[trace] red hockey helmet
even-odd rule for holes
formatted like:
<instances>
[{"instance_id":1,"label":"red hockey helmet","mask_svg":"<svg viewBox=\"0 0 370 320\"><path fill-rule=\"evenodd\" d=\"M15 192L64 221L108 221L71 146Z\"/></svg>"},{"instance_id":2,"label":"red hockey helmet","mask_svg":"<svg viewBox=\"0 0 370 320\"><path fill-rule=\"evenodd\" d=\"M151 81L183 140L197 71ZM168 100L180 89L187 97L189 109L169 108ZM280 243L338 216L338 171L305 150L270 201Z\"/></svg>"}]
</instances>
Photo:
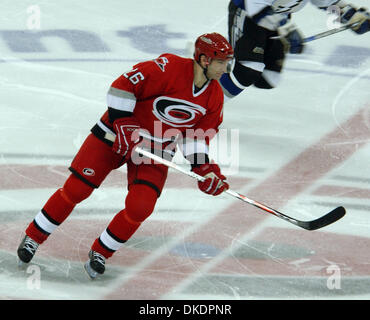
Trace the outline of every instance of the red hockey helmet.
<instances>
[{"instance_id":1,"label":"red hockey helmet","mask_svg":"<svg viewBox=\"0 0 370 320\"><path fill-rule=\"evenodd\" d=\"M195 46L194 59L199 62L200 56L205 55L208 60L215 59L225 60L232 59L234 52L230 44L221 34L217 33L207 33L200 36L196 39Z\"/></svg>"}]
</instances>

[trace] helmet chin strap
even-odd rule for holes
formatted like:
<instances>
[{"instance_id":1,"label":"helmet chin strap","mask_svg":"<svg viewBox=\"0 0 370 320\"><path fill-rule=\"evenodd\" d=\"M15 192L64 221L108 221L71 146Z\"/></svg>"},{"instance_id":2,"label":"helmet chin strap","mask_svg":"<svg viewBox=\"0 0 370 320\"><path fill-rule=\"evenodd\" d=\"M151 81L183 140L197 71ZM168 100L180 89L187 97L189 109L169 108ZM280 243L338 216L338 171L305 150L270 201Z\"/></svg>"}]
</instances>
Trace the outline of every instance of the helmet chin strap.
<instances>
[{"instance_id":1,"label":"helmet chin strap","mask_svg":"<svg viewBox=\"0 0 370 320\"><path fill-rule=\"evenodd\" d=\"M201 64L200 61L200 58L199 61L196 61L201 68L203 69L203 73L205 76L208 82L210 80L207 75L208 67L208 66L210 62L208 62L207 60L206 65L204 68Z\"/></svg>"},{"instance_id":2,"label":"helmet chin strap","mask_svg":"<svg viewBox=\"0 0 370 320\"><path fill-rule=\"evenodd\" d=\"M210 80L207 75L208 67L207 65L204 69L203 67L203 72L208 82Z\"/></svg>"},{"instance_id":3,"label":"helmet chin strap","mask_svg":"<svg viewBox=\"0 0 370 320\"><path fill-rule=\"evenodd\" d=\"M197 61L198 65L203 69L203 72L208 82L210 80L207 75L208 67L208 66L210 62L207 61L206 66L204 67L201 65L200 61Z\"/></svg>"}]
</instances>

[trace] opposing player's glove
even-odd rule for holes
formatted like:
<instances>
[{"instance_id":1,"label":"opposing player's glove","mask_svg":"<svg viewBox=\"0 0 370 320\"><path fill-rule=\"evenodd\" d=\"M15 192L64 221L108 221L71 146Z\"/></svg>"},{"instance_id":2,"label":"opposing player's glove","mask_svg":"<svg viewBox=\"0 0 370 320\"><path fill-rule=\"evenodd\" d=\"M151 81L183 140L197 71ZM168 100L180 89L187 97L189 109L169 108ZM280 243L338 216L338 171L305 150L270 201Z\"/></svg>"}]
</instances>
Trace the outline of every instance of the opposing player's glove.
<instances>
[{"instance_id":1,"label":"opposing player's glove","mask_svg":"<svg viewBox=\"0 0 370 320\"><path fill-rule=\"evenodd\" d=\"M229 188L229 185L225 181L226 177L222 175L220 169L218 165L214 163L208 163L195 167L192 170L193 172L206 178L203 182L198 181L198 186L200 190L206 193L211 195L216 196L220 194Z\"/></svg>"},{"instance_id":2,"label":"opposing player's glove","mask_svg":"<svg viewBox=\"0 0 370 320\"><path fill-rule=\"evenodd\" d=\"M347 5L341 9L341 23L346 24L358 23L350 29L352 29L352 30L358 34L362 34L367 32L370 31L370 14L366 8L361 8L357 9L355 8L351 5Z\"/></svg>"},{"instance_id":3,"label":"opposing player's glove","mask_svg":"<svg viewBox=\"0 0 370 320\"><path fill-rule=\"evenodd\" d=\"M304 48L303 37L301 33L296 26L292 23L289 23L277 29L280 37L281 42L283 43L285 52L288 52L294 54L299 54L303 52Z\"/></svg>"},{"instance_id":4,"label":"opposing player's glove","mask_svg":"<svg viewBox=\"0 0 370 320\"><path fill-rule=\"evenodd\" d=\"M126 118L122 118L116 119L113 123L113 127L116 133L116 138L112 147L112 150L116 153L122 155L123 157L130 154L135 145L140 142L139 130L140 126L136 118L134 117L128 117Z\"/></svg>"}]
</instances>

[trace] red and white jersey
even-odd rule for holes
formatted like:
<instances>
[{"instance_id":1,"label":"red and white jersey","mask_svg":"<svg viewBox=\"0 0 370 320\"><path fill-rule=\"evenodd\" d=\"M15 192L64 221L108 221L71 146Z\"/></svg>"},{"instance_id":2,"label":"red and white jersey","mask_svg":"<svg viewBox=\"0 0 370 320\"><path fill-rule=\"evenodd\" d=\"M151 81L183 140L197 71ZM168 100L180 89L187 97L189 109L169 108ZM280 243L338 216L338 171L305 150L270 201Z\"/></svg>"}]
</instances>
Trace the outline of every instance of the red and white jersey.
<instances>
[{"instance_id":1,"label":"red and white jersey","mask_svg":"<svg viewBox=\"0 0 370 320\"><path fill-rule=\"evenodd\" d=\"M194 84L194 68L192 59L184 58L171 54L164 54L156 59L136 64L133 69L123 74L112 83L107 95L107 104L110 109L117 113L121 112L132 113L140 123L140 134L145 138L161 143L169 142L180 135L186 142L183 152L185 156L195 152L208 153L208 142L217 132L222 121L223 101L223 92L217 80L208 81L200 90L196 91ZM97 124L100 130L113 134L112 120L107 111ZM197 138L197 146L194 146L194 131ZM202 132L210 139L202 139Z\"/></svg>"}]
</instances>

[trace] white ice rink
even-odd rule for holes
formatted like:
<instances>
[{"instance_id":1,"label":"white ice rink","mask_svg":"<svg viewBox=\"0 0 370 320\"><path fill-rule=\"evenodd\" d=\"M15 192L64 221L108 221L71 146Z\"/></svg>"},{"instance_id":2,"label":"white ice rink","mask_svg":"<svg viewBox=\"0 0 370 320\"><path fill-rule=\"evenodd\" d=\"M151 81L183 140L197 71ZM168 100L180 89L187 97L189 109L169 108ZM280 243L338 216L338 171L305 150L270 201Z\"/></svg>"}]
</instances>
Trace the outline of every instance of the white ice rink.
<instances>
[{"instance_id":1,"label":"white ice rink","mask_svg":"<svg viewBox=\"0 0 370 320\"><path fill-rule=\"evenodd\" d=\"M0 27L0 299L222 299L370 299L370 293L370 54L370 33L360 36L348 31L308 43L304 54L287 56L282 81L277 89L267 91L250 88L225 105L223 129L238 136L219 143L213 157L220 157L220 149L226 148L230 154L222 164L232 189L299 219L312 220L342 204L347 210L346 216L337 222L318 231L306 231L226 195L215 198L201 193L192 179L172 171L155 211L125 246L108 260L104 276L94 281L89 280L83 269L90 246L116 213L123 208L126 189L125 167L113 173L91 197L79 206L39 249L30 266L22 271L17 268L16 250L24 230L52 193L64 183L70 162L84 139L106 108L106 92L113 81L137 62L154 58L165 51L188 56L187 45L202 33L215 31L227 36L227 0L197 1L193 0L129 1L108 0L50 1L2 0ZM327 15L309 4L293 18L305 36L327 30ZM40 9L40 28L31 30L35 23L34 4ZM355 4L369 6L368 0L351 0Z\"/></svg>"}]
</instances>

